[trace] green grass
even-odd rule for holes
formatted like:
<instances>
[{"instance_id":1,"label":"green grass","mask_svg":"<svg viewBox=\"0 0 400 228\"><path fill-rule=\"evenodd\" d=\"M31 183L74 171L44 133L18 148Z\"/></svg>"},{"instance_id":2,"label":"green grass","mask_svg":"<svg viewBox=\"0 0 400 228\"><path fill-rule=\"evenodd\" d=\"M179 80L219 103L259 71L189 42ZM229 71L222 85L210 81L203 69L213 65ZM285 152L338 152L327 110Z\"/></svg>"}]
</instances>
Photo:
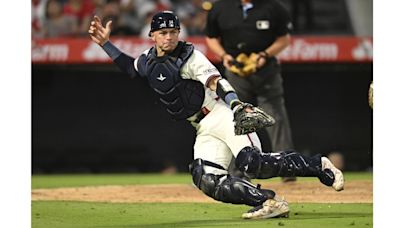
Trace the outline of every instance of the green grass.
<instances>
[{"instance_id":1,"label":"green grass","mask_svg":"<svg viewBox=\"0 0 400 228\"><path fill-rule=\"evenodd\" d=\"M32 175L32 189L41 188L71 187L89 186L110 185L130 185L153 184L186 184L191 183L191 177L187 174L166 175L154 174L79 174L75 174L71 175Z\"/></svg>"},{"instance_id":2,"label":"green grass","mask_svg":"<svg viewBox=\"0 0 400 228\"><path fill-rule=\"evenodd\" d=\"M87 186L112 185L129 185L152 184L191 184L192 180L190 175L185 173L185 174L168 175L152 174L90 174L58 175L32 175L32 189L43 188L72 187ZM344 174L346 180L372 180L372 172L349 172ZM318 181L318 178L298 178L298 181ZM273 182L280 181L280 178L274 178L267 180L257 180L257 182L262 182L269 181Z\"/></svg>"},{"instance_id":3,"label":"green grass","mask_svg":"<svg viewBox=\"0 0 400 228\"><path fill-rule=\"evenodd\" d=\"M373 205L369 203L355 204L332 204L290 203L291 213L289 219L251 220L242 220L239 215L250 208L248 206L219 203L103 203L60 201L32 201L31 210L32 228L57 228L72 227L77 228L81 227L114 228L120 227L124 228L131 227L233 227L276 227L311 228L330 227L334 228L345 227L373 227ZM187 174L170 175L150 174L115 174L103 175L32 175L32 189L39 188L73 187L82 186L111 185L169 184L191 184L191 176ZM346 180L372 180L372 173L345 173ZM319 181L315 178L299 178L298 181ZM280 181L279 177L268 180L258 180L255 182L272 181Z\"/></svg>"},{"instance_id":4,"label":"green grass","mask_svg":"<svg viewBox=\"0 0 400 228\"><path fill-rule=\"evenodd\" d=\"M106 203L62 202L51 202L32 202L32 228L51 228L55 227L59 228L70 227L127 227L233 227L279 227L318 228L322 227L326 228L351 227L373 227L372 216L372 204L291 204L291 213L289 219L251 220L244 220L240 218L241 213L249 209L247 206L217 203L219 204L197 203L142 203L128 204Z\"/></svg>"}]
</instances>

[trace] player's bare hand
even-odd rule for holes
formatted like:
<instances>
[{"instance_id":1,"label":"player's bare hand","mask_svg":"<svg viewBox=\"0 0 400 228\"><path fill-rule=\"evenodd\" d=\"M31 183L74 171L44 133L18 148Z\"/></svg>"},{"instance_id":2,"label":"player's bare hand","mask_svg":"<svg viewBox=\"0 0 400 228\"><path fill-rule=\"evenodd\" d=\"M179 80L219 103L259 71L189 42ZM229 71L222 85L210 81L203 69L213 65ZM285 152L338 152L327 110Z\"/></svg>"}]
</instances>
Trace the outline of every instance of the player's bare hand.
<instances>
[{"instance_id":1,"label":"player's bare hand","mask_svg":"<svg viewBox=\"0 0 400 228\"><path fill-rule=\"evenodd\" d=\"M98 16L94 16L93 20L91 21L90 26L88 32L90 36L93 41L101 46L103 46L109 39L109 38L111 31L111 27L112 21L109 21L107 22L105 27L103 26L99 17Z\"/></svg>"}]
</instances>

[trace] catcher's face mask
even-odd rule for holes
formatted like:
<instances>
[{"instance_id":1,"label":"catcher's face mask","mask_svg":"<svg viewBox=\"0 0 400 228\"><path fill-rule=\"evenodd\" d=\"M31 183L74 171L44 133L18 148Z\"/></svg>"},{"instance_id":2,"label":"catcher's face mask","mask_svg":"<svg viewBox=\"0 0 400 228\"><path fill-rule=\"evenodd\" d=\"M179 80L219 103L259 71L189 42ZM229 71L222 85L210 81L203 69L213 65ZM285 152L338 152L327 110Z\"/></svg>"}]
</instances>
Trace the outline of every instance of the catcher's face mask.
<instances>
[{"instance_id":1,"label":"catcher's face mask","mask_svg":"<svg viewBox=\"0 0 400 228\"><path fill-rule=\"evenodd\" d=\"M171 11L163 11L154 15L151 22L151 28L149 34L150 37L152 33L153 32L161 29L168 28L174 28L179 30L180 28L180 22L177 16Z\"/></svg>"}]
</instances>

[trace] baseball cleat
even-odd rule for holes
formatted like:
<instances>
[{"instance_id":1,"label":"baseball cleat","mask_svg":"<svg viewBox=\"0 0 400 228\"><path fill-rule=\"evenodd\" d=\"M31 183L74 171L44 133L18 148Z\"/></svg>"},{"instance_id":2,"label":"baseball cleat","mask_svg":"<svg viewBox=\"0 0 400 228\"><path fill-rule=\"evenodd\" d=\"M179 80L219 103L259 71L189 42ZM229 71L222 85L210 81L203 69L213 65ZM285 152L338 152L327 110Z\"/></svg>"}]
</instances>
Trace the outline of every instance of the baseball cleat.
<instances>
[{"instance_id":1,"label":"baseball cleat","mask_svg":"<svg viewBox=\"0 0 400 228\"><path fill-rule=\"evenodd\" d=\"M336 191L340 191L344 189L344 177L342 172L334 166L328 158L324 157L322 157L321 160L322 166L322 170L328 169L332 171L334 175L334 181L332 185L332 186Z\"/></svg>"},{"instance_id":2,"label":"baseball cleat","mask_svg":"<svg viewBox=\"0 0 400 228\"><path fill-rule=\"evenodd\" d=\"M269 199L265 201L262 205L254 207L246 213L242 213L242 218L247 219L260 219L277 218L281 218L283 217L288 218L289 216L289 209L288 202L276 196L275 195L274 199Z\"/></svg>"}]
</instances>

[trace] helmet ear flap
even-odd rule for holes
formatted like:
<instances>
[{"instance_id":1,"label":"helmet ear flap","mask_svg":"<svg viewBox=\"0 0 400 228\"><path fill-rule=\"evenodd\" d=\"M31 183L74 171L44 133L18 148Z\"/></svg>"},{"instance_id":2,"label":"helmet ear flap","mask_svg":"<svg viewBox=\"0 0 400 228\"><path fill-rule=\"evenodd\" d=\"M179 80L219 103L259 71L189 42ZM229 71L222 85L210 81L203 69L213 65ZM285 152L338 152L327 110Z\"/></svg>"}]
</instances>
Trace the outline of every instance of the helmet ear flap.
<instances>
[{"instance_id":1,"label":"helmet ear flap","mask_svg":"<svg viewBox=\"0 0 400 228\"><path fill-rule=\"evenodd\" d=\"M151 37L151 33L157 30L165 28L173 28L180 29L180 22L178 17L171 11L161 11L153 16L151 23L151 26L150 31L148 35Z\"/></svg>"}]
</instances>

